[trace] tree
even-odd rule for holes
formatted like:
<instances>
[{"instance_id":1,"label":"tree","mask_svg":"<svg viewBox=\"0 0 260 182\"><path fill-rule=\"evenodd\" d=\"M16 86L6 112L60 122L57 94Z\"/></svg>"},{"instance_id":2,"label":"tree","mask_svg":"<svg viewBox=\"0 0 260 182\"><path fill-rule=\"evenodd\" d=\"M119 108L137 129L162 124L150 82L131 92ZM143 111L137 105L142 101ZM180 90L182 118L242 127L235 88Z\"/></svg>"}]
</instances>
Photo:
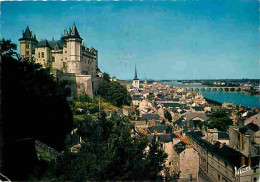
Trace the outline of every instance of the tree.
<instances>
[{"instance_id":1,"label":"tree","mask_svg":"<svg viewBox=\"0 0 260 182\"><path fill-rule=\"evenodd\" d=\"M103 75L103 79L108 82L109 82L111 77L110 76L108 73L104 72Z\"/></svg>"},{"instance_id":2,"label":"tree","mask_svg":"<svg viewBox=\"0 0 260 182\"><path fill-rule=\"evenodd\" d=\"M172 121L172 117L169 111L167 109L164 114L164 116L167 120L171 122Z\"/></svg>"},{"instance_id":3,"label":"tree","mask_svg":"<svg viewBox=\"0 0 260 182\"><path fill-rule=\"evenodd\" d=\"M130 105L131 103L131 97L129 93L125 87L120 84L116 82L108 82L104 80L99 83L98 95L102 96L102 97L110 102L114 105L119 107L123 105Z\"/></svg>"},{"instance_id":4,"label":"tree","mask_svg":"<svg viewBox=\"0 0 260 182\"><path fill-rule=\"evenodd\" d=\"M209 127L211 128L215 128L219 130L220 131L227 131L228 127L233 124L233 123L232 119L230 119L226 112L222 110L218 111L215 111L217 112L213 113L209 120Z\"/></svg>"},{"instance_id":5,"label":"tree","mask_svg":"<svg viewBox=\"0 0 260 182\"><path fill-rule=\"evenodd\" d=\"M6 58L13 58L13 56L18 60L20 60L20 57L15 50L17 49L17 45L13 43L12 43L10 39L6 40L4 38L0 41L1 49L1 56L5 57Z\"/></svg>"},{"instance_id":6,"label":"tree","mask_svg":"<svg viewBox=\"0 0 260 182\"><path fill-rule=\"evenodd\" d=\"M154 136L154 137L149 145L149 151L147 156L145 160L146 165L145 166L145 174L148 174L150 180L154 180L158 179L159 176L160 178L160 172L164 170L164 163L168 155L166 154L162 148L160 148L159 144L156 140L156 136Z\"/></svg>"},{"instance_id":7,"label":"tree","mask_svg":"<svg viewBox=\"0 0 260 182\"><path fill-rule=\"evenodd\" d=\"M149 152L145 152L148 145L148 140L146 136L131 137L131 132L132 126L128 119L129 118L119 116L114 112L110 118L105 117L107 116L102 111L96 119L90 115L86 115L85 121L78 125L78 133L82 138L84 142L81 145L79 152L75 155L64 153L58 161L58 172L56 178L63 176L63 180L78 181L110 181L150 180L157 179L161 170L164 168L163 164L167 156L162 149L159 149L159 144L155 141L149 146L150 148ZM69 143L68 146L72 146Z\"/></svg>"},{"instance_id":8,"label":"tree","mask_svg":"<svg viewBox=\"0 0 260 182\"><path fill-rule=\"evenodd\" d=\"M30 172L32 172L34 165L31 159L37 157L33 146L36 139L58 150L62 150L65 145L64 141L65 141L66 134L70 132L72 127L72 114L70 106L67 100L71 90L67 87L65 82L56 82L53 77L47 69L43 69L40 64L35 64L27 60L21 60L14 56L16 48L15 44L12 44L10 40L6 41L3 39L1 43L2 53L2 97L2 114L4 122L3 136L5 143L4 149L5 159L5 174L11 178L19 180L26 180Z\"/></svg>"},{"instance_id":9,"label":"tree","mask_svg":"<svg viewBox=\"0 0 260 182\"><path fill-rule=\"evenodd\" d=\"M181 173L176 174L172 172L171 172L169 167L166 167L164 170L165 181L168 182L177 182L179 178L180 174Z\"/></svg>"}]
</instances>

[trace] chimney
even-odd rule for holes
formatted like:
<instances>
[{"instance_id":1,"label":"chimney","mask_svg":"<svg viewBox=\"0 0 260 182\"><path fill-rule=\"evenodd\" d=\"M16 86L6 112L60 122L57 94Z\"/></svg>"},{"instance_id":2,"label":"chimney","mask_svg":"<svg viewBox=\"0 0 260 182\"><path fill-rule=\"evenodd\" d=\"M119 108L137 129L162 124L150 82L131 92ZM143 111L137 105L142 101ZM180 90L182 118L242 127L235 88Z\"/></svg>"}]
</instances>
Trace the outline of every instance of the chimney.
<instances>
[{"instance_id":1,"label":"chimney","mask_svg":"<svg viewBox=\"0 0 260 182\"><path fill-rule=\"evenodd\" d=\"M163 132L164 136L166 134L166 130L164 130Z\"/></svg>"},{"instance_id":2,"label":"chimney","mask_svg":"<svg viewBox=\"0 0 260 182\"><path fill-rule=\"evenodd\" d=\"M244 166L245 164L245 157L243 155L241 158L241 166Z\"/></svg>"},{"instance_id":3,"label":"chimney","mask_svg":"<svg viewBox=\"0 0 260 182\"><path fill-rule=\"evenodd\" d=\"M154 134L157 135L158 135L157 130L154 130Z\"/></svg>"},{"instance_id":4,"label":"chimney","mask_svg":"<svg viewBox=\"0 0 260 182\"><path fill-rule=\"evenodd\" d=\"M252 167L251 166L251 155L249 155L248 162L248 166Z\"/></svg>"}]
</instances>

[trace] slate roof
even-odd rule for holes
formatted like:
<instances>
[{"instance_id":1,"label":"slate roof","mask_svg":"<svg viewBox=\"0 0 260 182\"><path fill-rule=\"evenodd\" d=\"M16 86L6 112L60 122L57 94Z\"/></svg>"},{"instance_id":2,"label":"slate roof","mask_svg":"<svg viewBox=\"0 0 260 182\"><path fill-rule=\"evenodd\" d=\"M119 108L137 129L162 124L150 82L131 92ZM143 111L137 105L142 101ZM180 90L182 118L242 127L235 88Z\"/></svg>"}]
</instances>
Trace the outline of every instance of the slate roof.
<instances>
[{"instance_id":1,"label":"slate roof","mask_svg":"<svg viewBox=\"0 0 260 182\"><path fill-rule=\"evenodd\" d=\"M248 131L247 127L242 127L244 128L240 128L239 131L241 133L247 135L249 135L249 131Z\"/></svg>"},{"instance_id":2,"label":"slate roof","mask_svg":"<svg viewBox=\"0 0 260 182\"><path fill-rule=\"evenodd\" d=\"M60 50L63 46L63 44L62 40L51 40L53 41L48 41L48 42L52 49L55 49L56 44L59 48Z\"/></svg>"},{"instance_id":3,"label":"slate roof","mask_svg":"<svg viewBox=\"0 0 260 182\"><path fill-rule=\"evenodd\" d=\"M36 47L47 47L52 48L48 42L47 40L41 40L43 41L39 41Z\"/></svg>"},{"instance_id":4,"label":"slate roof","mask_svg":"<svg viewBox=\"0 0 260 182\"><path fill-rule=\"evenodd\" d=\"M178 107L182 106L178 103L161 103L162 106L167 108L170 107Z\"/></svg>"},{"instance_id":5,"label":"slate roof","mask_svg":"<svg viewBox=\"0 0 260 182\"><path fill-rule=\"evenodd\" d=\"M260 111L259 113L252 116L245 120L244 124L246 125L252 122L257 125L260 125Z\"/></svg>"},{"instance_id":6,"label":"slate roof","mask_svg":"<svg viewBox=\"0 0 260 182\"><path fill-rule=\"evenodd\" d=\"M184 151L187 144L185 142L182 141L178 142L178 143L174 145L173 149L179 154Z\"/></svg>"},{"instance_id":7,"label":"slate roof","mask_svg":"<svg viewBox=\"0 0 260 182\"><path fill-rule=\"evenodd\" d=\"M196 111L204 111L204 107L196 106L195 107L191 107Z\"/></svg>"},{"instance_id":8,"label":"slate roof","mask_svg":"<svg viewBox=\"0 0 260 182\"><path fill-rule=\"evenodd\" d=\"M249 124L239 129L239 132L243 134L248 135L250 134L249 130L253 130L251 131L255 132L259 131L259 128L260 130L259 126L253 123L249 123Z\"/></svg>"},{"instance_id":9,"label":"slate roof","mask_svg":"<svg viewBox=\"0 0 260 182\"><path fill-rule=\"evenodd\" d=\"M158 133L163 133L165 130L167 134L168 134L172 133L172 129L171 126L167 125L154 125L156 126L148 127L148 129L151 133L155 133L154 132L156 129Z\"/></svg>"},{"instance_id":10,"label":"slate roof","mask_svg":"<svg viewBox=\"0 0 260 182\"><path fill-rule=\"evenodd\" d=\"M207 119L208 121L208 118L205 113L192 113L188 112L190 113L186 113L186 120L189 120L187 121L192 120L195 118L198 117L206 121Z\"/></svg>"},{"instance_id":11,"label":"slate roof","mask_svg":"<svg viewBox=\"0 0 260 182\"><path fill-rule=\"evenodd\" d=\"M155 122L149 121L148 122L149 127L150 126L152 122L153 123L156 125L161 125L161 122L158 120L153 121Z\"/></svg>"},{"instance_id":12,"label":"slate roof","mask_svg":"<svg viewBox=\"0 0 260 182\"><path fill-rule=\"evenodd\" d=\"M246 125L247 128L255 132L259 131L259 126L253 123L250 123Z\"/></svg>"},{"instance_id":13,"label":"slate roof","mask_svg":"<svg viewBox=\"0 0 260 182\"><path fill-rule=\"evenodd\" d=\"M25 31L23 32L22 36L23 37L19 39L19 41L22 40L33 40L37 41L36 36L32 34L32 32L29 28L28 26L27 26Z\"/></svg>"},{"instance_id":14,"label":"slate roof","mask_svg":"<svg viewBox=\"0 0 260 182\"><path fill-rule=\"evenodd\" d=\"M155 119L153 120L159 120L160 119L160 115L155 113L144 113L143 115L142 113L142 118L149 120Z\"/></svg>"},{"instance_id":15,"label":"slate roof","mask_svg":"<svg viewBox=\"0 0 260 182\"><path fill-rule=\"evenodd\" d=\"M178 138L180 137L175 134L175 133L171 133L170 136L172 138Z\"/></svg>"},{"instance_id":16,"label":"slate roof","mask_svg":"<svg viewBox=\"0 0 260 182\"><path fill-rule=\"evenodd\" d=\"M75 27L75 23L72 28L69 28L69 31L65 30L65 32L62 38L62 39L71 38L77 38L82 40L82 39L79 34L76 25Z\"/></svg>"}]
</instances>

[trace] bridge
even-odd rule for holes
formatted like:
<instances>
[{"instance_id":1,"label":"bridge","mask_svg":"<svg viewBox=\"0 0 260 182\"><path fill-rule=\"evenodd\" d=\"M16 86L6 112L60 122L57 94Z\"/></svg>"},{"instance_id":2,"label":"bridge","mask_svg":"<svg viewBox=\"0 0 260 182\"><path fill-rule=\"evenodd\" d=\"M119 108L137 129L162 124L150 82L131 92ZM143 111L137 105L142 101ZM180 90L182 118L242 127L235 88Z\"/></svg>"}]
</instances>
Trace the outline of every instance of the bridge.
<instances>
[{"instance_id":1,"label":"bridge","mask_svg":"<svg viewBox=\"0 0 260 182\"><path fill-rule=\"evenodd\" d=\"M177 88L181 88L185 89L185 91L189 92L193 92L198 91L196 92L207 91L213 91L217 92L215 91L224 92L240 92L243 90L239 87L175 87Z\"/></svg>"}]
</instances>

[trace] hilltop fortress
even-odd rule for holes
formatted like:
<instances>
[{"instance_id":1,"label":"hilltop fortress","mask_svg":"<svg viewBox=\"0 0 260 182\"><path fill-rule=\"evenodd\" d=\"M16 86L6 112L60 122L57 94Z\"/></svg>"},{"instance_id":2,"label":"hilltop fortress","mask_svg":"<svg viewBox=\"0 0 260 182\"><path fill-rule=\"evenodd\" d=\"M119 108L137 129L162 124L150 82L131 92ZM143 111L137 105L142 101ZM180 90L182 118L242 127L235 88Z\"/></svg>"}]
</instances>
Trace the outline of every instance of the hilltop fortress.
<instances>
[{"instance_id":1,"label":"hilltop fortress","mask_svg":"<svg viewBox=\"0 0 260 182\"><path fill-rule=\"evenodd\" d=\"M64 34L62 35L60 40L44 40L38 41L35 34L32 33L32 32L27 25L26 30L22 32L22 38L19 39L20 43L20 52L21 58L26 58L36 63L40 63L44 68L50 68L52 74L59 80L67 80L70 82L71 88L74 94L78 92L83 92L87 94L91 97L93 96L93 92L97 90L98 81L102 75L98 68L98 51L95 49L86 47L82 42L83 39L80 36L75 24L68 30L64 30Z\"/></svg>"}]
</instances>

